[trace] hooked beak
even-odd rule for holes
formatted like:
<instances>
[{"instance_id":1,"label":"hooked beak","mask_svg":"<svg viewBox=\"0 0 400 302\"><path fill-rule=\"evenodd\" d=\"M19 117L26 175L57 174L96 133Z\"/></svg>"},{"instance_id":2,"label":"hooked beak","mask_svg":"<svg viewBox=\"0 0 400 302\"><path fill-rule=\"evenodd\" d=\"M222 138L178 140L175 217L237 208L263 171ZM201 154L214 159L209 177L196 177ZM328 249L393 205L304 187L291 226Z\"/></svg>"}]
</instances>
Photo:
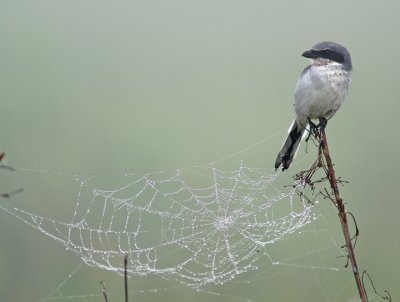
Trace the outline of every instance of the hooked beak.
<instances>
[{"instance_id":1,"label":"hooked beak","mask_svg":"<svg viewBox=\"0 0 400 302\"><path fill-rule=\"evenodd\" d=\"M302 56L307 58L314 59L318 57L318 52L315 50L311 50L313 49L306 51L302 54Z\"/></svg>"}]
</instances>

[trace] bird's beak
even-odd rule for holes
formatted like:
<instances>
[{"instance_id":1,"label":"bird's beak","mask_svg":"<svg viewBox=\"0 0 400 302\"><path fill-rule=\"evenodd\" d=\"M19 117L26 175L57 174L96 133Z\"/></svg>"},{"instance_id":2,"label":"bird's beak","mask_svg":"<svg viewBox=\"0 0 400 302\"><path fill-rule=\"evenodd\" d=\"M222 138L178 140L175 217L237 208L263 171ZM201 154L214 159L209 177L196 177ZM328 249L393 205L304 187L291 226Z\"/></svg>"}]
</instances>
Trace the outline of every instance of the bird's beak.
<instances>
[{"instance_id":1,"label":"bird's beak","mask_svg":"<svg viewBox=\"0 0 400 302\"><path fill-rule=\"evenodd\" d=\"M317 51L310 49L312 50L305 51L302 55L302 56L307 58L314 59L318 57L318 55Z\"/></svg>"}]
</instances>

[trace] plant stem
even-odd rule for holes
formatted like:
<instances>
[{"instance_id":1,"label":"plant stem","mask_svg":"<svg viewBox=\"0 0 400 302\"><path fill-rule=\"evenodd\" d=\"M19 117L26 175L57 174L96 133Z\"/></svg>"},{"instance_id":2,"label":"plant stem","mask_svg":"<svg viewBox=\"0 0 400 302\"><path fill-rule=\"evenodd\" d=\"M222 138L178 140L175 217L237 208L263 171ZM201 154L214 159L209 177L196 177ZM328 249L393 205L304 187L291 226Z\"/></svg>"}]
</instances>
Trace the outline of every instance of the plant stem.
<instances>
[{"instance_id":1,"label":"plant stem","mask_svg":"<svg viewBox=\"0 0 400 302\"><path fill-rule=\"evenodd\" d=\"M331 187L333 191L336 203L336 206L338 210L338 214L342 229L346 244L347 253L352 267L353 272L357 286L360 298L362 302L366 302L367 298L364 290L357 264L353 245L350 234L347 219L347 215L345 207L343 200L340 196L337 184L335 173L330 155L326 136L324 128L322 126L320 133L321 134L320 141L320 147L326 162L327 168L327 174Z\"/></svg>"},{"instance_id":2,"label":"plant stem","mask_svg":"<svg viewBox=\"0 0 400 302\"><path fill-rule=\"evenodd\" d=\"M128 254L126 254L124 260L124 281L125 297L125 302L128 302L128 277L127 270L128 258Z\"/></svg>"}]
</instances>

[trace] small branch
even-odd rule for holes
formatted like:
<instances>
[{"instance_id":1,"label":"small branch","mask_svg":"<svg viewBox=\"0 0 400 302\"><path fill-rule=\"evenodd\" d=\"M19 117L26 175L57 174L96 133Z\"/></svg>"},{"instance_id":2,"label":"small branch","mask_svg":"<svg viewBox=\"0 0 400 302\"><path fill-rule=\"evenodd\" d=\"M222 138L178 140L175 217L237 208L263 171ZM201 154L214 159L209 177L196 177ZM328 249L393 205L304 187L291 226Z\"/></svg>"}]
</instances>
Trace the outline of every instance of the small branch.
<instances>
[{"instance_id":1,"label":"small branch","mask_svg":"<svg viewBox=\"0 0 400 302\"><path fill-rule=\"evenodd\" d=\"M128 302L128 281L127 266L128 258L128 254L126 254L124 260L124 277L125 285L124 283L125 293L125 302Z\"/></svg>"},{"instance_id":2,"label":"small branch","mask_svg":"<svg viewBox=\"0 0 400 302\"><path fill-rule=\"evenodd\" d=\"M368 298L366 293L363 279L367 276L372 284L371 278L365 271L361 277L358 267L354 250L359 234L359 229L355 218L352 213L346 211L345 204L340 194L338 187L342 186L348 182L336 177L332 161L329 150L325 129L326 121L320 120L321 127L315 127L310 130L310 137L314 143L318 148L318 155L316 160L308 170L297 173L294 178L301 187L296 186L296 191L302 199L313 204L320 194L325 199L330 200L337 210L345 243L342 247L346 249L347 255L339 257L346 257L347 261L345 267L351 266L359 295L361 302L367 302ZM355 234L351 237L349 226L348 217L353 221L355 229ZM373 285L374 292L383 299L391 301L390 294L386 291L387 296L385 297L377 293ZM320 189L316 188L320 186L329 181L330 190L327 186ZM312 197L307 196L305 189L310 188ZM322 177L318 178L316 173L322 169Z\"/></svg>"},{"instance_id":3,"label":"small branch","mask_svg":"<svg viewBox=\"0 0 400 302\"><path fill-rule=\"evenodd\" d=\"M347 212L346 214L350 215L352 217L356 231L354 235L351 239L352 241L354 240L353 248L355 248L359 234L359 230L356 220L354 216L351 212Z\"/></svg>"},{"instance_id":4,"label":"small branch","mask_svg":"<svg viewBox=\"0 0 400 302\"><path fill-rule=\"evenodd\" d=\"M9 166L2 163L1 163L3 160L5 156L5 154L6 153L2 152L0 154L0 169L6 169L10 171L15 171L15 169Z\"/></svg>"},{"instance_id":5,"label":"small branch","mask_svg":"<svg viewBox=\"0 0 400 302\"><path fill-rule=\"evenodd\" d=\"M5 193L0 193L0 198L9 198L13 195L14 195L23 191L22 187L13 191ZM15 169L9 166L5 165L1 163L5 156L5 154L6 153L2 152L0 154L0 169L3 169L11 171L15 171Z\"/></svg>"},{"instance_id":6,"label":"small branch","mask_svg":"<svg viewBox=\"0 0 400 302\"><path fill-rule=\"evenodd\" d=\"M0 165L0 169L5 169L11 171L15 171L15 169L9 166L2 164Z\"/></svg>"},{"instance_id":7,"label":"small branch","mask_svg":"<svg viewBox=\"0 0 400 302\"><path fill-rule=\"evenodd\" d=\"M385 291L386 296L381 295L383 294L378 293L372 280L368 273L365 271L363 271L362 278L362 283L365 290L364 282L365 284L365 281L364 280L366 276L369 280L369 281L371 284L375 294L384 300L391 301L393 301L392 300L391 296L389 292L385 290L384 293Z\"/></svg>"},{"instance_id":8,"label":"small branch","mask_svg":"<svg viewBox=\"0 0 400 302\"><path fill-rule=\"evenodd\" d=\"M125 302L128 302L128 272L127 268L128 262L128 254L126 254L124 258L124 286L125 298ZM100 281L101 289L105 302L108 302L108 299L105 285L103 281Z\"/></svg>"},{"instance_id":9,"label":"small branch","mask_svg":"<svg viewBox=\"0 0 400 302\"><path fill-rule=\"evenodd\" d=\"M320 138L320 150L321 150L326 162L326 169L329 182L335 198L335 204L338 210L338 214L342 229L346 245L345 245L352 268L360 298L362 302L366 302L367 298L360 276L355 254L354 252L354 248L350 234L347 218L347 214L343 200L340 195L338 187L337 180L330 155L326 136L324 127L322 127L319 132ZM358 227L357 230L358 233Z\"/></svg>"},{"instance_id":10,"label":"small branch","mask_svg":"<svg viewBox=\"0 0 400 302\"><path fill-rule=\"evenodd\" d=\"M108 299L105 285L103 281L100 281L101 289L103 296L105 300L105 302L108 302Z\"/></svg>"},{"instance_id":11,"label":"small branch","mask_svg":"<svg viewBox=\"0 0 400 302\"><path fill-rule=\"evenodd\" d=\"M11 192L6 193L2 193L1 192L0 197L6 198L10 198L13 194L14 195L23 191L23 189L21 188L18 189Z\"/></svg>"}]
</instances>

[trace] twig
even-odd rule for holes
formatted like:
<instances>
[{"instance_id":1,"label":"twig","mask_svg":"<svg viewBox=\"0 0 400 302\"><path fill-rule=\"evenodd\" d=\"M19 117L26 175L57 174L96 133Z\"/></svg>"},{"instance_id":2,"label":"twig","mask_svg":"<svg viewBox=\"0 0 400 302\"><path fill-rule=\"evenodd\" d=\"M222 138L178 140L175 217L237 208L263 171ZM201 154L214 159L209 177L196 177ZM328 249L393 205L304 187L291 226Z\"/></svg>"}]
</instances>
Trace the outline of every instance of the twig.
<instances>
[{"instance_id":1,"label":"twig","mask_svg":"<svg viewBox=\"0 0 400 302\"><path fill-rule=\"evenodd\" d=\"M125 285L124 283L125 291L125 302L128 302L128 281L127 268L128 254L126 254L124 260L124 275Z\"/></svg>"},{"instance_id":2,"label":"twig","mask_svg":"<svg viewBox=\"0 0 400 302\"><path fill-rule=\"evenodd\" d=\"M5 169L10 171L14 171L16 170L12 167L2 164L0 165L0 169Z\"/></svg>"},{"instance_id":3,"label":"twig","mask_svg":"<svg viewBox=\"0 0 400 302\"><path fill-rule=\"evenodd\" d=\"M5 198L9 198L13 195L22 192L23 190L24 189L20 188L13 191L5 193L0 193L0 197ZM11 171L15 171L15 169L11 167L1 163L5 156L5 154L6 153L2 152L0 154L0 169L5 169Z\"/></svg>"},{"instance_id":4,"label":"twig","mask_svg":"<svg viewBox=\"0 0 400 302\"><path fill-rule=\"evenodd\" d=\"M108 298L107 296L106 289L105 285L103 281L100 281L101 289L103 296L104 296L105 302L108 302Z\"/></svg>"},{"instance_id":5,"label":"twig","mask_svg":"<svg viewBox=\"0 0 400 302\"><path fill-rule=\"evenodd\" d=\"M365 277L368 277L372 285L375 294L385 300L391 301L390 293L385 290L386 296L379 294L376 290L368 273L364 271L361 277L358 267L354 250L359 234L359 229L355 217L351 212L347 212L345 208L345 204L339 193L338 185L343 185L349 182L336 177L331 157L329 151L325 129L326 122L320 120L322 127L314 128L312 135L318 144L318 154L317 158L309 170L300 172L293 177L301 185L301 189L296 189L300 197L304 200L314 203L315 199L319 194L332 202L338 211L338 215L340 222L345 243L341 248L346 248L347 255L339 257L346 257L347 261L345 267L351 264L352 269L361 302L368 302L368 297L365 290L364 281ZM351 237L349 228L348 217L351 217L355 227L355 234ZM331 189L331 193L326 187L317 191L316 187L327 180ZM313 179L319 169L323 169L323 176L315 180ZM309 187L314 198L307 197L304 190Z\"/></svg>"},{"instance_id":6,"label":"twig","mask_svg":"<svg viewBox=\"0 0 400 302\"><path fill-rule=\"evenodd\" d=\"M329 182L333 192L335 200L335 204L338 210L338 214L342 229L346 245L345 245L352 268L360 298L362 302L366 302L367 298L360 276L357 264L356 258L347 220L347 215L345 207L343 200L340 195L337 183L337 180L330 155L326 136L324 127L322 127L319 132L320 138L320 150L321 150L326 162L326 170Z\"/></svg>"},{"instance_id":7,"label":"twig","mask_svg":"<svg viewBox=\"0 0 400 302\"><path fill-rule=\"evenodd\" d=\"M124 284L125 298L125 302L128 302L128 273L127 269L128 259L128 254L126 254L124 258ZM103 281L100 281L101 289L105 302L108 302L108 298L107 296L106 289L105 285Z\"/></svg>"},{"instance_id":8,"label":"twig","mask_svg":"<svg viewBox=\"0 0 400 302\"><path fill-rule=\"evenodd\" d=\"M21 188L18 189L11 192L5 193L1 193L0 196L1 197L5 198L9 198L13 195L21 192L24 190Z\"/></svg>"},{"instance_id":9,"label":"twig","mask_svg":"<svg viewBox=\"0 0 400 302\"><path fill-rule=\"evenodd\" d=\"M389 292L385 290L384 293L385 291L386 296L381 295L383 294L378 293L372 280L368 273L365 271L363 271L362 277L362 281L364 289L365 289L364 282L364 278L367 276L371 284L375 294L377 295L384 300L391 301L392 301L391 296Z\"/></svg>"}]
</instances>

